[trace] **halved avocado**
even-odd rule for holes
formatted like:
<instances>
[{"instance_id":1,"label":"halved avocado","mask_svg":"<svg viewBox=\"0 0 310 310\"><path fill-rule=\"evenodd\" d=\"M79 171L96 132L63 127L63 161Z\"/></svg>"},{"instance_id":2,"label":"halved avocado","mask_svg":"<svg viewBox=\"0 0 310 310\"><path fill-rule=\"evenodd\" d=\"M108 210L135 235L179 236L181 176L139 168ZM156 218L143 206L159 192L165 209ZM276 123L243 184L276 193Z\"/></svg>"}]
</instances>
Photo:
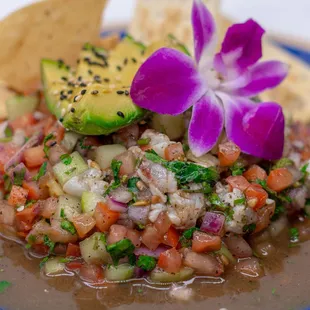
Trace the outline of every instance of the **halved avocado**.
<instances>
[{"instance_id":1,"label":"halved avocado","mask_svg":"<svg viewBox=\"0 0 310 310\"><path fill-rule=\"evenodd\" d=\"M128 88L116 88L111 90L100 84L93 84L84 89L86 93L78 95L80 100L72 104L73 110L68 111L63 118L63 123L64 127L71 130L82 134L91 135L106 135L116 131L121 128L126 126L142 118L144 114L144 110L135 105L130 98Z\"/></svg>"}]
</instances>

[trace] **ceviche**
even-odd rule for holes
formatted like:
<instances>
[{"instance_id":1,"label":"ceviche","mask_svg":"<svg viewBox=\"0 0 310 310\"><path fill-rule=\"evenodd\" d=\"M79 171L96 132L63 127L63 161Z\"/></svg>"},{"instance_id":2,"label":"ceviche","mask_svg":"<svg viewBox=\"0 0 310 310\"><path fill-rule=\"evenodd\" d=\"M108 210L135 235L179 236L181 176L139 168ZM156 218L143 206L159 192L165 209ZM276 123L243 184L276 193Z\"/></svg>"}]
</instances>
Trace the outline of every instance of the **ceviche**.
<instances>
[{"instance_id":1,"label":"ceviche","mask_svg":"<svg viewBox=\"0 0 310 310\"><path fill-rule=\"evenodd\" d=\"M260 259L274 247L266 246L266 239L274 240L284 228L289 227L288 247L296 247L302 239L298 227L290 226L287 219L304 218L310 215L308 202L310 182L309 175L310 143L308 138L309 128L304 125L285 122L281 106L272 102L260 102L259 93L276 86L285 78L288 69L286 65L277 61L258 62L262 55L261 40L264 30L253 19L229 28L220 52L213 53L216 38L213 18L201 1L196 0L193 5L192 20L195 43L195 57L191 57L186 47L173 36L147 47L127 35L111 52L85 43L75 67L70 67L62 60L42 59L41 64L42 88L30 95L15 94L7 100L8 119L0 123L0 165L1 187L0 220L4 236L18 240L32 256L42 258L38 267L48 276L74 273L89 285L98 286L111 282L138 280L164 284L190 280L196 277L224 277L227 270L234 269L245 277L260 278L265 274Z\"/></svg>"}]
</instances>

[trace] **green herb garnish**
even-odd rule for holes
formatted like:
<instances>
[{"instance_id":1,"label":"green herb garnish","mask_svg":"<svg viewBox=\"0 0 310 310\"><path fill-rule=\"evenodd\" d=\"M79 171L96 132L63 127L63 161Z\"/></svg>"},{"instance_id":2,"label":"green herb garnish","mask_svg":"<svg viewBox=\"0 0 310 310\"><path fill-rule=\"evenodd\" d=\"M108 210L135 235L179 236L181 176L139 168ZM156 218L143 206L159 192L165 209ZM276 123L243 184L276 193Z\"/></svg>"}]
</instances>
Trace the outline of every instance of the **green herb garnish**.
<instances>
[{"instance_id":1,"label":"green herb garnish","mask_svg":"<svg viewBox=\"0 0 310 310\"><path fill-rule=\"evenodd\" d=\"M99 239L105 246L107 243L106 235L103 233L101 233Z\"/></svg>"},{"instance_id":2,"label":"green herb garnish","mask_svg":"<svg viewBox=\"0 0 310 310\"><path fill-rule=\"evenodd\" d=\"M64 219L66 219L65 212L63 208L61 208L60 213L60 217Z\"/></svg>"},{"instance_id":3,"label":"green herb garnish","mask_svg":"<svg viewBox=\"0 0 310 310\"><path fill-rule=\"evenodd\" d=\"M67 263L72 261L72 259L67 257L65 258L60 258L59 261L61 263Z\"/></svg>"},{"instance_id":4,"label":"green herb garnish","mask_svg":"<svg viewBox=\"0 0 310 310\"><path fill-rule=\"evenodd\" d=\"M41 261L39 265L40 269L42 269L45 264L49 259L48 255L47 257L44 257Z\"/></svg>"},{"instance_id":5,"label":"green herb garnish","mask_svg":"<svg viewBox=\"0 0 310 310\"><path fill-rule=\"evenodd\" d=\"M250 233L254 232L256 228L256 224L254 223L250 223L252 224L244 225L243 228L243 232L246 233Z\"/></svg>"},{"instance_id":6,"label":"green herb garnish","mask_svg":"<svg viewBox=\"0 0 310 310\"><path fill-rule=\"evenodd\" d=\"M4 174L4 190L7 192L11 191L12 185L10 177L6 174Z\"/></svg>"},{"instance_id":7,"label":"green herb garnish","mask_svg":"<svg viewBox=\"0 0 310 310\"><path fill-rule=\"evenodd\" d=\"M44 162L41 166L37 174L37 176L36 174L33 178L33 180L38 181L41 177L45 175L47 170L47 162Z\"/></svg>"},{"instance_id":8,"label":"green herb garnish","mask_svg":"<svg viewBox=\"0 0 310 310\"><path fill-rule=\"evenodd\" d=\"M237 162L231 167L230 168L231 172L233 176L235 176L242 175L245 170L244 165L243 163Z\"/></svg>"},{"instance_id":9,"label":"green herb garnish","mask_svg":"<svg viewBox=\"0 0 310 310\"><path fill-rule=\"evenodd\" d=\"M90 145L86 145L85 142L86 137L85 137L79 141L79 147L80 145L81 149L85 150L89 150L93 147Z\"/></svg>"},{"instance_id":10,"label":"green herb garnish","mask_svg":"<svg viewBox=\"0 0 310 310\"><path fill-rule=\"evenodd\" d=\"M136 184L137 184L138 181L140 181L140 178L136 177L131 177L133 178L128 179L127 186L128 190L133 193L137 192L139 191Z\"/></svg>"},{"instance_id":11,"label":"green herb garnish","mask_svg":"<svg viewBox=\"0 0 310 310\"><path fill-rule=\"evenodd\" d=\"M142 138L144 139L139 139L137 142L137 144L141 146L146 145L148 145L151 140L150 138Z\"/></svg>"},{"instance_id":12,"label":"green herb garnish","mask_svg":"<svg viewBox=\"0 0 310 310\"><path fill-rule=\"evenodd\" d=\"M73 173L77 168L76 167L72 167L72 168L64 172L66 175L69 175Z\"/></svg>"},{"instance_id":13,"label":"green herb garnish","mask_svg":"<svg viewBox=\"0 0 310 310\"><path fill-rule=\"evenodd\" d=\"M276 221L285 211L285 207L281 204L276 204L275 210L274 214L271 219L272 221Z\"/></svg>"},{"instance_id":14,"label":"green herb garnish","mask_svg":"<svg viewBox=\"0 0 310 310\"><path fill-rule=\"evenodd\" d=\"M6 138L11 138L13 135L13 131L11 127L9 126L7 126L4 132Z\"/></svg>"},{"instance_id":15,"label":"green herb garnish","mask_svg":"<svg viewBox=\"0 0 310 310\"><path fill-rule=\"evenodd\" d=\"M229 207L227 207L224 211L225 216L228 221L229 221L233 220L234 212L233 208Z\"/></svg>"},{"instance_id":16,"label":"green herb garnish","mask_svg":"<svg viewBox=\"0 0 310 310\"><path fill-rule=\"evenodd\" d=\"M122 164L122 162L117 160L113 159L111 163L111 167L113 174L115 182L120 182L119 174L120 168Z\"/></svg>"},{"instance_id":17,"label":"green herb garnish","mask_svg":"<svg viewBox=\"0 0 310 310\"><path fill-rule=\"evenodd\" d=\"M293 165L294 163L291 159L287 158L281 158L281 159L277 161L273 167L271 168L272 170L280 168L282 168Z\"/></svg>"},{"instance_id":18,"label":"green herb garnish","mask_svg":"<svg viewBox=\"0 0 310 310\"><path fill-rule=\"evenodd\" d=\"M68 154L63 154L60 156L60 160L66 165L70 165L72 161L72 157Z\"/></svg>"},{"instance_id":19,"label":"green herb garnish","mask_svg":"<svg viewBox=\"0 0 310 310\"><path fill-rule=\"evenodd\" d=\"M10 282L3 280L4 281L0 281L0 293L4 293L6 289L12 285Z\"/></svg>"},{"instance_id":20,"label":"green herb garnish","mask_svg":"<svg viewBox=\"0 0 310 310\"><path fill-rule=\"evenodd\" d=\"M135 247L132 242L128 239L123 239L115 243L109 245L108 244L106 248L109 254L111 255L114 265L117 265L120 259L124 257L129 256L134 253Z\"/></svg>"},{"instance_id":21,"label":"green herb garnish","mask_svg":"<svg viewBox=\"0 0 310 310\"><path fill-rule=\"evenodd\" d=\"M55 243L46 235L45 234L43 239L44 241L44 245L48 246L49 248L49 253L52 253L54 249L55 245Z\"/></svg>"},{"instance_id":22,"label":"green herb garnish","mask_svg":"<svg viewBox=\"0 0 310 310\"><path fill-rule=\"evenodd\" d=\"M149 271L153 270L156 266L156 259L153 257L145 255L140 255L137 261L137 266L145 271Z\"/></svg>"},{"instance_id":23,"label":"green herb garnish","mask_svg":"<svg viewBox=\"0 0 310 310\"><path fill-rule=\"evenodd\" d=\"M191 245L191 240L195 231L200 230L196 227L192 227L192 228L185 230L181 236L179 240L180 243L182 247L190 247Z\"/></svg>"},{"instance_id":24,"label":"green herb garnish","mask_svg":"<svg viewBox=\"0 0 310 310\"><path fill-rule=\"evenodd\" d=\"M301 169L300 170L303 176L302 177L300 181L303 185L304 184L307 177L308 177L309 173L307 171L309 164L308 162L307 164L303 165Z\"/></svg>"},{"instance_id":25,"label":"green herb garnish","mask_svg":"<svg viewBox=\"0 0 310 310\"><path fill-rule=\"evenodd\" d=\"M76 230L73 224L71 224L73 223L67 220L63 220L61 223L61 228L67 231L73 235L77 234L76 233Z\"/></svg>"},{"instance_id":26,"label":"green herb garnish","mask_svg":"<svg viewBox=\"0 0 310 310\"><path fill-rule=\"evenodd\" d=\"M297 228L293 227L289 229L290 240L291 242L296 243L299 241L299 230Z\"/></svg>"},{"instance_id":27,"label":"green herb garnish","mask_svg":"<svg viewBox=\"0 0 310 310\"><path fill-rule=\"evenodd\" d=\"M246 200L245 198L242 198L234 200L234 205L241 205L245 204Z\"/></svg>"},{"instance_id":28,"label":"green herb garnish","mask_svg":"<svg viewBox=\"0 0 310 310\"><path fill-rule=\"evenodd\" d=\"M53 139L54 138L56 137L51 133L46 136L45 137L43 141L43 147L44 145L43 149L46 156L47 158L48 156L48 152L50 148L51 147L47 145L47 143L48 141Z\"/></svg>"},{"instance_id":29,"label":"green herb garnish","mask_svg":"<svg viewBox=\"0 0 310 310\"><path fill-rule=\"evenodd\" d=\"M22 186L23 181L25 176L26 170L27 169L23 168L21 170L17 172L16 170L13 174L13 184L18 186Z\"/></svg>"},{"instance_id":30,"label":"green herb garnish","mask_svg":"<svg viewBox=\"0 0 310 310\"><path fill-rule=\"evenodd\" d=\"M215 168L206 168L193 163L188 162L176 161L168 161L163 159L153 150L149 150L145 152L145 157L149 160L153 162L158 163L165 167L167 169L174 173L177 180L180 185L193 182L196 183L210 182L214 182L219 179L219 175Z\"/></svg>"}]
</instances>

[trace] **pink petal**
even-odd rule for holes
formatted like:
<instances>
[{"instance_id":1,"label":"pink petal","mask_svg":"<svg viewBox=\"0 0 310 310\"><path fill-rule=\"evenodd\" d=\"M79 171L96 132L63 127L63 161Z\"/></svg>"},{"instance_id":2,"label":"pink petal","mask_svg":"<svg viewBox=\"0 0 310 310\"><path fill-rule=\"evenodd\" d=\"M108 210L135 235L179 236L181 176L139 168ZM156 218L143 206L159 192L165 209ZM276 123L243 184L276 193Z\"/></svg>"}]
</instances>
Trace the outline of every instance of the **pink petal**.
<instances>
[{"instance_id":1,"label":"pink petal","mask_svg":"<svg viewBox=\"0 0 310 310\"><path fill-rule=\"evenodd\" d=\"M216 143L222 131L224 122L224 115L223 108L213 92L209 92L205 95L194 105L190 124L188 132L189 146L195 156L199 157L211 150Z\"/></svg>"},{"instance_id":2,"label":"pink petal","mask_svg":"<svg viewBox=\"0 0 310 310\"><path fill-rule=\"evenodd\" d=\"M132 99L135 104L143 108L162 114L176 115L184 112L201 98L206 91L206 85L197 70L194 61L188 56L174 49L166 48L161 48L150 56L142 65L136 74L132 83L130 94Z\"/></svg>"},{"instance_id":3,"label":"pink petal","mask_svg":"<svg viewBox=\"0 0 310 310\"><path fill-rule=\"evenodd\" d=\"M250 66L256 63L262 57L262 49L261 38L265 31L260 25L250 18L246 23L232 25L227 31L226 35L223 42L221 51L216 56L214 62L215 69L227 77L232 75L236 76L241 73Z\"/></svg>"},{"instance_id":4,"label":"pink petal","mask_svg":"<svg viewBox=\"0 0 310 310\"><path fill-rule=\"evenodd\" d=\"M273 160L281 158L282 156L284 144L284 128L285 122L283 112L281 106L272 102L268 102L256 104L247 99L238 97L230 97L222 93L217 95L219 95L223 102L225 111L225 125L228 138L240 147L242 151L251 155L268 160Z\"/></svg>"},{"instance_id":5,"label":"pink petal","mask_svg":"<svg viewBox=\"0 0 310 310\"><path fill-rule=\"evenodd\" d=\"M212 15L204 4L201 0L194 0L192 11L192 24L194 37L195 59L198 64L203 55L203 53L207 53L207 49L210 48L215 47L216 35L216 27L215 22Z\"/></svg>"},{"instance_id":6,"label":"pink petal","mask_svg":"<svg viewBox=\"0 0 310 310\"><path fill-rule=\"evenodd\" d=\"M257 64L252 67L246 75L247 83L243 84L245 82L238 79L241 83L234 83L233 87L230 90L227 84L225 90L234 95L252 97L257 95L267 89L273 88L280 84L284 80L288 73L288 65L278 61L266 61ZM225 87L225 83L223 86Z\"/></svg>"}]
</instances>

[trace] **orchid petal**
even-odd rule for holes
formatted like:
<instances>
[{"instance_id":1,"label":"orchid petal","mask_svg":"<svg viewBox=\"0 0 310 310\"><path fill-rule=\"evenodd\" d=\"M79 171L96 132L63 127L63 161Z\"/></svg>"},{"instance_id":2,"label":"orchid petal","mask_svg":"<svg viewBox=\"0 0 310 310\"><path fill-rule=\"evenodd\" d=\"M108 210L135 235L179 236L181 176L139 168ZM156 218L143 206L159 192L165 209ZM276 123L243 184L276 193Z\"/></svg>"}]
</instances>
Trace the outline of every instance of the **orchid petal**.
<instances>
[{"instance_id":1,"label":"orchid petal","mask_svg":"<svg viewBox=\"0 0 310 310\"><path fill-rule=\"evenodd\" d=\"M283 112L281 106L272 102L268 102L257 104L254 103L248 99L237 97L231 97L221 93L219 95L223 102L225 111L225 124L227 137L240 147L242 151L251 155L268 160L273 160L281 158L282 156L284 144L284 128L285 122Z\"/></svg>"},{"instance_id":2,"label":"orchid petal","mask_svg":"<svg viewBox=\"0 0 310 310\"><path fill-rule=\"evenodd\" d=\"M234 78L244 71L250 66L256 63L262 57L262 47L261 38L265 31L260 25L250 18L246 23L232 25L228 30L224 39L220 53L215 56L214 65L216 70L226 77L230 78Z\"/></svg>"},{"instance_id":3,"label":"orchid petal","mask_svg":"<svg viewBox=\"0 0 310 310\"><path fill-rule=\"evenodd\" d=\"M221 105L213 92L209 92L201 98L194 106L188 132L189 146L195 156L199 157L211 150L216 143L222 131L224 123L224 113L222 105Z\"/></svg>"},{"instance_id":4,"label":"orchid petal","mask_svg":"<svg viewBox=\"0 0 310 310\"><path fill-rule=\"evenodd\" d=\"M136 105L154 112L162 114L178 115L184 112L200 99L206 91L206 85L197 70L194 61L188 56L176 50L168 48L161 48L149 57L141 66L135 76L131 87L130 94L133 101Z\"/></svg>"},{"instance_id":5,"label":"orchid petal","mask_svg":"<svg viewBox=\"0 0 310 310\"><path fill-rule=\"evenodd\" d=\"M284 80L288 73L288 65L278 61L265 61L257 64L252 67L246 75L247 83L245 83L239 78L234 85L231 85L223 83L221 87L231 94L238 96L252 97L257 95L267 89L273 88L280 84Z\"/></svg>"},{"instance_id":6,"label":"orchid petal","mask_svg":"<svg viewBox=\"0 0 310 310\"><path fill-rule=\"evenodd\" d=\"M194 39L195 57L197 64L200 62L201 58L209 58L205 56L207 56L210 54L209 49L213 51L215 47L216 43L216 27L215 22L212 15L204 4L201 0L194 0L192 11L192 23Z\"/></svg>"}]
</instances>

